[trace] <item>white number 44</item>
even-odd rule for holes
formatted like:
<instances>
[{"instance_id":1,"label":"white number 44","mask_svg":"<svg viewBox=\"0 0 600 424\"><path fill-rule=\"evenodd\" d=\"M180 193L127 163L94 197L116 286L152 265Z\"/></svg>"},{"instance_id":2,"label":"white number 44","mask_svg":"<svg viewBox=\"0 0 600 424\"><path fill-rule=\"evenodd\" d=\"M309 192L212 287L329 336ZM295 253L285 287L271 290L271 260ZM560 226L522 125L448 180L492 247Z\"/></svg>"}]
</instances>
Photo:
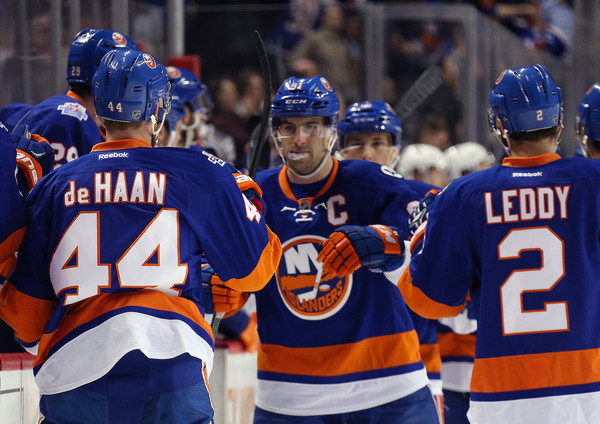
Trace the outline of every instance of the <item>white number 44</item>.
<instances>
[{"instance_id":1,"label":"white number 44","mask_svg":"<svg viewBox=\"0 0 600 424\"><path fill-rule=\"evenodd\" d=\"M115 263L120 288L149 288L177 297L180 293L172 286L185 283L188 271L187 265L179 263L179 234L178 211L173 209L162 209ZM66 294L64 304L68 305L101 293L101 289L111 287L111 265L100 263L100 217L98 212L81 212L70 224L59 243L50 263L50 275L56 294L68 289L76 289L71 293ZM158 259L150 264L149 260L154 257Z\"/></svg>"},{"instance_id":2,"label":"white number 44","mask_svg":"<svg viewBox=\"0 0 600 424\"><path fill-rule=\"evenodd\" d=\"M108 109L112 112L116 111L115 110L120 113L124 112L123 111L121 102L117 102L114 106L112 101L110 101L107 106Z\"/></svg>"}]
</instances>

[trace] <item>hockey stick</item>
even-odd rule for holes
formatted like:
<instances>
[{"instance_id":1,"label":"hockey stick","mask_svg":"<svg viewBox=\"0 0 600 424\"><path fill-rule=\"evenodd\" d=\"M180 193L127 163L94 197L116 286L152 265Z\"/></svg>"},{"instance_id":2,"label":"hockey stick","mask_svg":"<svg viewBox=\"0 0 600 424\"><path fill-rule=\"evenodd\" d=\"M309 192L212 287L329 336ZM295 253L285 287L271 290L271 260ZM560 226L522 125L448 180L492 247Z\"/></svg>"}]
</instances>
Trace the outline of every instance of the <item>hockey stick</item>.
<instances>
[{"instance_id":1,"label":"hockey stick","mask_svg":"<svg viewBox=\"0 0 600 424\"><path fill-rule=\"evenodd\" d=\"M257 132L253 132L254 137L252 137L249 143L248 156L248 166L247 175L254 179L257 171L261 156L262 150L268 139L267 134L268 120L270 115L272 83L270 66L269 65L267 52L264 44L259 32L255 31L257 47L259 55L259 59L263 82L263 109L262 118Z\"/></svg>"},{"instance_id":2,"label":"hockey stick","mask_svg":"<svg viewBox=\"0 0 600 424\"><path fill-rule=\"evenodd\" d=\"M401 123L420 105L440 87L443 83L443 71L438 65L432 64L420 75L404 94L394 108Z\"/></svg>"},{"instance_id":3,"label":"hockey stick","mask_svg":"<svg viewBox=\"0 0 600 424\"><path fill-rule=\"evenodd\" d=\"M247 175L253 179L255 178L263 147L267 142L267 128L271 105L271 90L272 86L271 73L269 65L267 52L261 36L259 32L255 29L257 48L259 55L259 61L264 84L263 113L261 121L257 131L253 132L254 137L252 137L249 143L248 154L248 166ZM214 336L216 337L221 320L225 314L219 313L214 316L211 326Z\"/></svg>"}]
</instances>

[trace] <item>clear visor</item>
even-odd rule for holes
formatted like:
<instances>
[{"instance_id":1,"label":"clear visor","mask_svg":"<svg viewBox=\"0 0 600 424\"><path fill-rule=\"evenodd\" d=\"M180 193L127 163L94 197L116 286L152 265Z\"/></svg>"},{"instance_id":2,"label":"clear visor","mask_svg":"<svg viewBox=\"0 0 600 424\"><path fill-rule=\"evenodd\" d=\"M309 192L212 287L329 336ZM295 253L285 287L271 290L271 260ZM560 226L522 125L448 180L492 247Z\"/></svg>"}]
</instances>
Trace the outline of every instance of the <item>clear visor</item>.
<instances>
[{"instance_id":1,"label":"clear visor","mask_svg":"<svg viewBox=\"0 0 600 424\"><path fill-rule=\"evenodd\" d=\"M331 124L319 122L318 120L307 122L297 125L285 120L271 118L270 125L269 125L271 137L280 148L282 142L296 140L301 141L323 137L327 138L336 133L335 132L335 126Z\"/></svg>"}]
</instances>

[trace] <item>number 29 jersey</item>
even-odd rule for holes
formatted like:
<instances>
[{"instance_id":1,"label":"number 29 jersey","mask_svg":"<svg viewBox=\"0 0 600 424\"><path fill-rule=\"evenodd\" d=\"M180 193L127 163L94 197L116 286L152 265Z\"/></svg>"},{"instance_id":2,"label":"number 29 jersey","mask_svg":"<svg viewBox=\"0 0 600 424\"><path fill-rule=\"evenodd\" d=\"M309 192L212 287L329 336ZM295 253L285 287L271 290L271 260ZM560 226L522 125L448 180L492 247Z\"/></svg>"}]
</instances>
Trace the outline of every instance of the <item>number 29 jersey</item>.
<instances>
[{"instance_id":1,"label":"number 29 jersey","mask_svg":"<svg viewBox=\"0 0 600 424\"><path fill-rule=\"evenodd\" d=\"M344 278L323 275L321 264L316 261L319 244L340 226L381 224L398 227L400 240L407 236L407 211L419 197L403 179L390 168L359 160L334 160L333 170L325 180L314 184L289 184L285 168L272 168L258 174L257 181L261 187L266 205L266 221L282 242L283 254L278 270L267 286L256 294L259 337L258 364L257 406L268 411L287 415L302 416L333 414L362 410L387 403L412 393L429 383L419 352L418 338L405 304L396 286L389 283L382 273L376 273L363 268Z\"/></svg>"},{"instance_id":2,"label":"number 29 jersey","mask_svg":"<svg viewBox=\"0 0 600 424\"><path fill-rule=\"evenodd\" d=\"M597 405L600 400L600 301L600 240L600 161L578 158L561 159L556 153L528 158L506 158L502 165L454 180L432 203L428 222L413 236L410 272L405 271L399 285L408 305L418 313L433 318L459 314L470 291L478 321L476 352L471 383L471 406L468 419L475 423L535 422L554 423L577 422L600 422Z\"/></svg>"}]
</instances>

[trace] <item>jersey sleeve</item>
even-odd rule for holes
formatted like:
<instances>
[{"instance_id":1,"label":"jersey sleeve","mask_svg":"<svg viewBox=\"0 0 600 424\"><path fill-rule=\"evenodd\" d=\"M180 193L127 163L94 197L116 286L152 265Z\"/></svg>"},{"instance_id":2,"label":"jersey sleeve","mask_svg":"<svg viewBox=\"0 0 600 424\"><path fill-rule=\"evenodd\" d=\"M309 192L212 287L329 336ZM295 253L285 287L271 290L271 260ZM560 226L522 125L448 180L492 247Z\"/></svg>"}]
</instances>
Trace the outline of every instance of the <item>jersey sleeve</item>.
<instances>
[{"instance_id":1,"label":"jersey sleeve","mask_svg":"<svg viewBox=\"0 0 600 424\"><path fill-rule=\"evenodd\" d=\"M2 127L0 127L0 171L1 175L0 190L0 223L0 261L4 260L14 253L18 248L24 235L25 227L25 213L24 204L18 189L16 178L16 151L10 142L8 132Z\"/></svg>"},{"instance_id":2,"label":"jersey sleeve","mask_svg":"<svg viewBox=\"0 0 600 424\"><path fill-rule=\"evenodd\" d=\"M446 190L430 205L429 220L414 235L410 245L412 255L409 267L405 269L398 284L405 300L409 307L422 316L432 319L457 315L464 308L474 274L474 268L468 246L472 246L468 229L470 217L461 204L456 193L451 190Z\"/></svg>"},{"instance_id":3,"label":"jersey sleeve","mask_svg":"<svg viewBox=\"0 0 600 424\"><path fill-rule=\"evenodd\" d=\"M25 215L28 224L23 241L19 249L19 253L15 271L2 287L0 291L0 317L10 325L15 331L16 336L25 348L29 348L35 345L41 337L58 304L50 279L47 265L49 261L48 252L50 224L41 218L42 212L47 206L44 200L52 197L43 196L45 190L41 190L48 180L44 179L37 184L27 198Z\"/></svg>"},{"instance_id":4,"label":"jersey sleeve","mask_svg":"<svg viewBox=\"0 0 600 424\"><path fill-rule=\"evenodd\" d=\"M228 287L241 291L256 291L264 287L276 270L282 253L281 244L277 236L269 229L261 212L256 208L255 204L244 195L238 186L233 175L218 178L216 182L212 199L211 209L208 216L208 224L203 227L202 248L206 257L224 283Z\"/></svg>"}]
</instances>

